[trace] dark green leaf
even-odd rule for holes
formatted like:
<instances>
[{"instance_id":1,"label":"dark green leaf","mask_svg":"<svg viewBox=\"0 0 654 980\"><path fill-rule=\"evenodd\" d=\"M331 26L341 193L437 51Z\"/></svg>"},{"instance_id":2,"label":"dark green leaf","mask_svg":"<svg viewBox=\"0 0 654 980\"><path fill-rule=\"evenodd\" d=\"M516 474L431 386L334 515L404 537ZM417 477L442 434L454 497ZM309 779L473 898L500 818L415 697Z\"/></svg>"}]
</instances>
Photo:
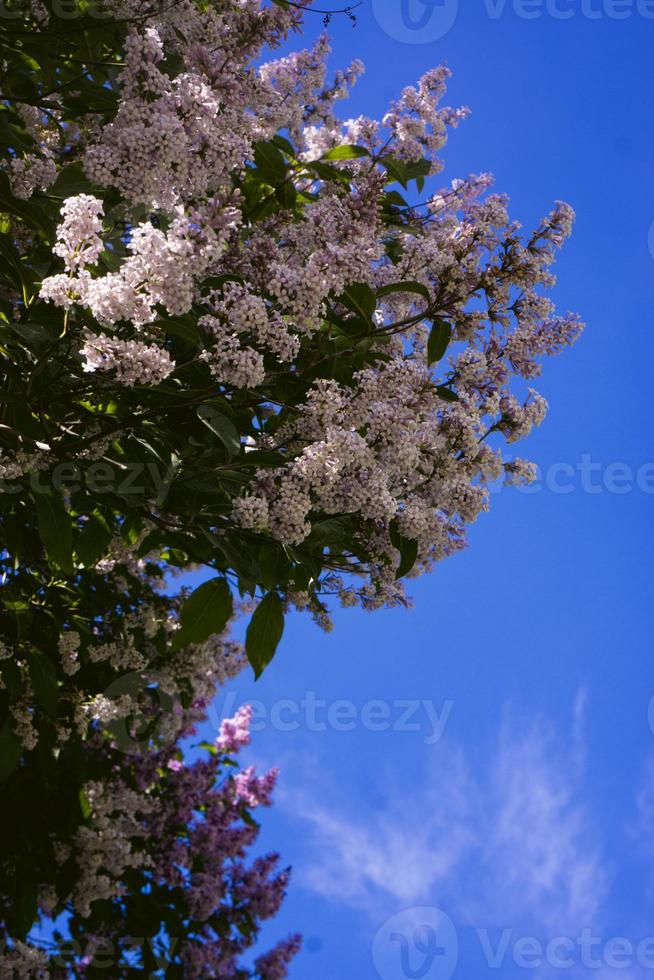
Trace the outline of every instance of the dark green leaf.
<instances>
[{"instance_id":1,"label":"dark green leaf","mask_svg":"<svg viewBox=\"0 0 654 980\"><path fill-rule=\"evenodd\" d=\"M427 350L427 358L429 366L436 363L442 359L446 352L450 342L452 334L452 327L448 322L441 318L436 318L433 322L428 341Z\"/></svg>"},{"instance_id":2,"label":"dark green leaf","mask_svg":"<svg viewBox=\"0 0 654 980\"><path fill-rule=\"evenodd\" d=\"M40 324L28 321L13 321L10 325L11 330L27 345L29 349L40 352L43 348L52 342L53 338L52 332L46 327Z\"/></svg>"},{"instance_id":3,"label":"dark green leaf","mask_svg":"<svg viewBox=\"0 0 654 980\"><path fill-rule=\"evenodd\" d=\"M377 298L381 298L388 295L398 292L403 292L414 293L423 297L429 304L430 300L430 295L429 291L425 285L416 281L401 281L401 282L389 284L382 287L377 290Z\"/></svg>"},{"instance_id":4,"label":"dark green leaf","mask_svg":"<svg viewBox=\"0 0 654 980\"><path fill-rule=\"evenodd\" d=\"M297 199L297 191L293 183L289 181L285 181L276 188L276 197L280 204L285 208L290 209L294 209Z\"/></svg>"},{"instance_id":5,"label":"dark green leaf","mask_svg":"<svg viewBox=\"0 0 654 980\"><path fill-rule=\"evenodd\" d=\"M39 492L34 494L37 510L39 531L50 565L54 567L58 567L69 574L73 573L73 566L72 555L73 551L72 526L71 519L62 496L56 492Z\"/></svg>"},{"instance_id":6,"label":"dark green leaf","mask_svg":"<svg viewBox=\"0 0 654 980\"><path fill-rule=\"evenodd\" d=\"M458 394L454 391L446 386L441 385L436 387L436 391L439 397L444 400L450 402L455 402L459 400Z\"/></svg>"},{"instance_id":7,"label":"dark green leaf","mask_svg":"<svg viewBox=\"0 0 654 980\"><path fill-rule=\"evenodd\" d=\"M23 682L20 668L18 666L12 658L8 659L3 659L0 663L0 675L8 695L10 703L15 703L20 697L23 691Z\"/></svg>"},{"instance_id":8,"label":"dark green leaf","mask_svg":"<svg viewBox=\"0 0 654 980\"><path fill-rule=\"evenodd\" d=\"M402 195L396 190L385 192L384 199L387 205L394 207L409 207L408 203Z\"/></svg>"},{"instance_id":9,"label":"dark green leaf","mask_svg":"<svg viewBox=\"0 0 654 980\"><path fill-rule=\"evenodd\" d=\"M305 169L316 174L322 181L329 181L331 180L345 184L349 184L350 178L345 170L340 170L326 163L321 163L319 160L305 165Z\"/></svg>"},{"instance_id":10,"label":"dark green leaf","mask_svg":"<svg viewBox=\"0 0 654 980\"><path fill-rule=\"evenodd\" d=\"M134 545L138 540L143 527L143 522L141 518L135 514L126 518L121 525L120 533L123 540L129 545Z\"/></svg>"},{"instance_id":11,"label":"dark green leaf","mask_svg":"<svg viewBox=\"0 0 654 980\"><path fill-rule=\"evenodd\" d=\"M296 156L296 150L292 143L287 139L279 134L278 134L273 137L271 142L289 156L293 158Z\"/></svg>"},{"instance_id":12,"label":"dark green leaf","mask_svg":"<svg viewBox=\"0 0 654 980\"><path fill-rule=\"evenodd\" d=\"M188 644L203 642L211 636L223 632L233 612L233 604L231 591L225 578L215 578L203 584L190 595L182 608L180 616L181 628L174 636L173 649L177 650Z\"/></svg>"},{"instance_id":13,"label":"dark green leaf","mask_svg":"<svg viewBox=\"0 0 654 980\"><path fill-rule=\"evenodd\" d=\"M352 530L352 522L350 518L338 518L334 517L320 521L312 522L312 532L307 540L310 545L316 544L322 547L338 548L343 546L351 538Z\"/></svg>"},{"instance_id":14,"label":"dark green leaf","mask_svg":"<svg viewBox=\"0 0 654 980\"><path fill-rule=\"evenodd\" d=\"M200 342L200 336L195 318L190 315L186 317L182 317L161 321L161 325L166 332L190 346L197 347Z\"/></svg>"},{"instance_id":15,"label":"dark green leaf","mask_svg":"<svg viewBox=\"0 0 654 980\"><path fill-rule=\"evenodd\" d=\"M262 584L266 589L272 589L280 584L292 566L281 545L272 542L262 546L258 558L259 577Z\"/></svg>"},{"instance_id":16,"label":"dark green leaf","mask_svg":"<svg viewBox=\"0 0 654 980\"><path fill-rule=\"evenodd\" d=\"M200 419L222 443L227 451L230 458L240 454L241 446L238 432L231 420L221 413L211 405L201 405L197 410L197 414Z\"/></svg>"},{"instance_id":17,"label":"dark green leaf","mask_svg":"<svg viewBox=\"0 0 654 980\"><path fill-rule=\"evenodd\" d=\"M97 193L97 187L93 183L86 175L81 162L75 162L63 168L60 172L55 182L48 192L52 196L64 199L71 196L83 193L93 194Z\"/></svg>"},{"instance_id":18,"label":"dark green leaf","mask_svg":"<svg viewBox=\"0 0 654 980\"><path fill-rule=\"evenodd\" d=\"M35 276L32 270L22 262L20 254L13 244L9 236L2 234L0 238L0 257L2 257L2 273L16 289L31 296L35 281Z\"/></svg>"},{"instance_id":19,"label":"dark green leaf","mask_svg":"<svg viewBox=\"0 0 654 980\"><path fill-rule=\"evenodd\" d=\"M366 321L370 321L377 307L377 303L375 295L371 288L367 284L361 283L352 283L345 291L344 295L339 299L342 303L354 312L362 316Z\"/></svg>"},{"instance_id":20,"label":"dark green leaf","mask_svg":"<svg viewBox=\"0 0 654 980\"><path fill-rule=\"evenodd\" d=\"M392 521L389 528L391 541L393 545L400 553L400 563L396 572L396 580L403 578L413 567L417 559L418 549L418 541L404 537L399 531L396 521Z\"/></svg>"},{"instance_id":21,"label":"dark green leaf","mask_svg":"<svg viewBox=\"0 0 654 980\"><path fill-rule=\"evenodd\" d=\"M284 618L282 601L276 593L270 591L258 605L249 624L246 635L246 653L257 679L261 676L262 672L272 659L283 634L284 626Z\"/></svg>"},{"instance_id":22,"label":"dark green leaf","mask_svg":"<svg viewBox=\"0 0 654 980\"><path fill-rule=\"evenodd\" d=\"M275 185L285 180L287 172L287 166L286 161L281 151L271 143L267 142L254 143L254 159L257 170L257 176L266 182Z\"/></svg>"},{"instance_id":23,"label":"dark green leaf","mask_svg":"<svg viewBox=\"0 0 654 980\"><path fill-rule=\"evenodd\" d=\"M22 753L22 746L20 740L13 730L10 718L6 718L4 723L0 731L0 781L4 780L16 769Z\"/></svg>"},{"instance_id":24,"label":"dark green leaf","mask_svg":"<svg viewBox=\"0 0 654 980\"><path fill-rule=\"evenodd\" d=\"M391 177L398 181L402 186L406 188L410 177L409 171L405 162L388 154L380 160L380 161Z\"/></svg>"},{"instance_id":25,"label":"dark green leaf","mask_svg":"<svg viewBox=\"0 0 654 980\"><path fill-rule=\"evenodd\" d=\"M57 714L58 688L55 668L49 658L42 651L34 650L28 654L28 661L30 677L37 701L51 718L55 718Z\"/></svg>"},{"instance_id":26,"label":"dark green leaf","mask_svg":"<svg viewBox=\"0 0 654 980\"><path fill-rule=\"evenodd\" d=\"M100 512L96 512L85 525L75 544L76 554L87 568L93 568L105 554L113 535L112 529Z\"/></svg>"}]
</instances>

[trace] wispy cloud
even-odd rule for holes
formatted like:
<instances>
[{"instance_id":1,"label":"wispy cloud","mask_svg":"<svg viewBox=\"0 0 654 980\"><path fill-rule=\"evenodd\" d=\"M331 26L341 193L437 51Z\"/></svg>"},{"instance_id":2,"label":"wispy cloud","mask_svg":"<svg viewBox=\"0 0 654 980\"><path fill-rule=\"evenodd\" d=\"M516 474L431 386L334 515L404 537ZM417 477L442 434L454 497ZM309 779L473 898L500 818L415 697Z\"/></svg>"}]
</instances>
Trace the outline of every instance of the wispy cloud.
<instances>
[{"instance_id":1,"label":"wispy cloud","mask_svg":"<svg viewBox=\"0 0 654 980\"><path fill-rule=\"evenodd\" d=\"M437 746L419 786L402 784L402 774L390 781L373 811L363 799L354 799L350 788L326 792L323 781L319 792L310 786L286 800L308 831L309 858L298 871L301 885L330 898L377 912L380 899L394 898L399 906L428 902L439 905L463 923L476 927L527 926L541 933L574 935L582 927L598 924L609 881L591 814L580 793L583 782L583 696L579 696L569 732L562 738L546 720L519 721L507 710L496 744L487 751L472 758L446 740Z\"/></svg>"},{"instance_id":2,"label":"wispy cloud","mask_svg":"<svg viewBox=\"0 0 654 980\"><path fill-rule=\"evenodd\" d=\"M578 698L571 739L560 738L551 724L541 718L526 726L508 717L504 724L490 766L491 778L479 791L485 802L486 812L479 853L475 857L481 871L477 914L486 917L493 915L497 923L530 920L550 934L597 923L607 891L608 878L589 806L583 800L583 756L580 715L584 705Z\"/></svg>"},{"instance_id":3,"label":"wispy cloud","mask_svg":"<svg viewBox=\"0 0 654 980\"><path fill-rule=\"evenodd\" d=\"M432 768L430 781L418 795L389 785L381 805L372 809L361 801L353 801L350 807L343 799L320 803L311 791L293 795L290 801L295 812L309 827L316 857L304 874L304 884L322 894L358 905L374 904L375 892L382 892L402 903L418 902L428 899L436 886L450 879L475 846L476 833L470 792L471 782L461 753L455 752Z\"/></svg>"}]
</instances>

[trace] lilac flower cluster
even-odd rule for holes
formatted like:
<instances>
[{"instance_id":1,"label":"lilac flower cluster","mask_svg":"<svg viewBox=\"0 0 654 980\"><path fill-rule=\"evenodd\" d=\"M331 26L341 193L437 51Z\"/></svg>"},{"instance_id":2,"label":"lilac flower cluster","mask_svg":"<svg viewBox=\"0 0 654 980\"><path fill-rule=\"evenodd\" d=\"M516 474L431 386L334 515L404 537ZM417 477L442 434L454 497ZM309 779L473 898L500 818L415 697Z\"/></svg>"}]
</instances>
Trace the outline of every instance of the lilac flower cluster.
<instances>
[{"instance_id":1,"label":"lilac flower cluster","mask_svg":"<svg viewBox=\"0 0 654 980\"><path fill-rule=\"evenodd\" d=\"M101 202L85 194L65 202L56 249L69 271L44 280L41 296L67 309L81 304L115 334L86 334L80 348L86 371L107 372L121 385L158 384L176 368L153 323L160 308L175 316L199 309L204 346L198 355L224 390L255 390L266 387L273 363L297 372L303 338L317 335L336 299L354 282L387 294L377 303L370 349L378 354L375 364L360 371L349 386L319 380L289 422L258 441L256 449L276 451L288 460L276 470L262 469L233 505L232 518L242 529L268 533L285 545L297 546L312 533L312 514L357 514L360 544L371 556L367 583L358 591L334 581L344 603L359 599L367 608L406 600L395 578L399 557L391 539L391 524L418 543L417 572L463 547L467 527L488 505L487 485L503 473L513 483L517 469L491 437L502 434L513 444L542 422L547 405L534 390L521 400L509 388L514 375L531 380L540 373L539 360L573 343L582 329L576 316L557 316L542 289L554 283L549 269L555 253L572 229L574 213L561 202L524 243L501 195L485 196L492 179L485 174L458 181L430 196L424 213L408 211L395 245L400 257L389 256L380 204L388 181L380 162L392 157L400 168L426 159L433 174L448 133L468 112L440 106L449 73L444 66L427 73L415 88L407 88L380 123L364 118L339 123L333 108L362 69L358 64L327 87L325 60L330 49L324 37L312 49L255 67L254 60L271 31L257 4L242 8L228 4L210 23L195 9L184 43L165 14L127 38L117 116L86 149L85 166L93 179L166 216L165 230L145 221L131 228L127 256L117 272L92 276L87 267L99 257ZM315 180L298 164L292 191L307 196L301 214L283 210L245 230L238 176L246 171L255 143L284 128L295 135L306 161L355 138L367 156L348 162L348 181ZM435 317L450 325L452 354L434 369L428 338ZM239 48L232 29L238 8L259 39ZM182 58L186 68L172 80L163 68L168 51ZM399 281L417 284L423 296L392 288ZM206 277L222 277L223 285L201 294ZM443 389L456 390L455 399L444 400ZM213 41L201 41L200 22Z\"/></svg>"}]
</instances>

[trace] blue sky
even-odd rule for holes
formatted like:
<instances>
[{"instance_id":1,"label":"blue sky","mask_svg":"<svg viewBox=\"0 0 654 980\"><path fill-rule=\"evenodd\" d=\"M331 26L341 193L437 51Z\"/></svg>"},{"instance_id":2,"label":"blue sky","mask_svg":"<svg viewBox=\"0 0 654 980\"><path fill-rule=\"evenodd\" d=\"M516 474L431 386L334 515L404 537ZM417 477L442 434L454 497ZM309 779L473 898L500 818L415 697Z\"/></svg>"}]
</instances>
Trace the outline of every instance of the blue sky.
<instances>
[{"instance_id":1,"label":"blue sky","mask_svg":"<svg viewBox=\"0 0 654 980\"><path fill-rule=\"evenodd\" d=\"M355 29L343 18L332 21L334 68L360 56L368 67L344 113L380 115L392 98L427 69L446 59L454 73L448 102L470 105L473 115L453 134L445 153L447 179L489 169L512 201L511 214L531 227L558 197L570 202L579 214L576 229L558 264L557 305L580 311L589 327L578 347L546 365L540 387L551 404L550 417L519 451L539 463L543 476L534 493L503 489L494 495L492 509L472 530L470 548L412 586L414 611L340 612L328 637L299 615L290 620L278 657L256 686L246 675L218 696L213 720L243 701L257 698L266 717L249 753L254 761L283 768L276 806L264 815L263 845L280 851L295 873L283 912L265 934L266 940L296 929L305 935L305 948L290 974L296 980L372 980L558 977L639 980L654 976L654 910L654 683L651 659L654 460L652 405L654 262L648 242L654 242L654 72L654 4L645 0L505 0L435 0L431 16L421 0L411 0L410 17L428 21L421 34L401 21L400 0L364 0ZM308 16L309 36L320 31L320 18Z\"/></svg>"}]
</instances>

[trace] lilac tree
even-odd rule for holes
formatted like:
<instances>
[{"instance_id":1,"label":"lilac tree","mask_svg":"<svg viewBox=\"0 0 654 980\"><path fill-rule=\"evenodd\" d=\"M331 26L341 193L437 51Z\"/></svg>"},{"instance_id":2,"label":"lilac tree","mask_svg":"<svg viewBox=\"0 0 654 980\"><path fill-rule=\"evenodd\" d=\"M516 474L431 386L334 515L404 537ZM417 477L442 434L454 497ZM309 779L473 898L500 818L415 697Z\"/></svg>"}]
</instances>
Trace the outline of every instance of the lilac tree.
<instances>
[{"instance_id":1,"label":"lilac tree","mask_svg":"<svg viewBox=\"0 0 654 980\"><path fill-rule=\"evenodd\" d=\"M306 2L241 0L6 0L0 19L2 87L0 106L0 479L0 768L5 804L0 849L6 963L19 975L37 975L39 952L23 943L37 917L67 913L70 934L88 947L72 957L77 973L93 976L93 943L117 942L130 931L150 938L120 976L151 970L156 940L167 976L250 976L236 961L280 902L286 879L267 858L247 867L244 850L255 839L248 808L267 800L271 786L249 773L225 778L223 749L210 745L208 760L184 766L178 749L220 682L249 663L258 676L273 658L289 609L307 610L327 629L333 602L367 608L408 604L403 582L465 546L467 526L488 506L490 483L532 480L534 466L504 450L544 420L547 404L532 386L542 360L574 342L582 327L576 315L557 315L548 296L553 258L572 228L573 211L560 201L532 233L523 236L486 173L437 187L441 148L468 111L442 106L448 70L438 67L403 92L381 120L336 114L363 65L327 75L328 41L321 35L310 49L279 57L274 50L301 28ZM242 602L255 605L243 650L225 638L229 623ZM254 975L282 977L296 940L260 960ZM176 572L202 566L208 580L191 594L170 588Z\"/></svg>"}]
</instances>

